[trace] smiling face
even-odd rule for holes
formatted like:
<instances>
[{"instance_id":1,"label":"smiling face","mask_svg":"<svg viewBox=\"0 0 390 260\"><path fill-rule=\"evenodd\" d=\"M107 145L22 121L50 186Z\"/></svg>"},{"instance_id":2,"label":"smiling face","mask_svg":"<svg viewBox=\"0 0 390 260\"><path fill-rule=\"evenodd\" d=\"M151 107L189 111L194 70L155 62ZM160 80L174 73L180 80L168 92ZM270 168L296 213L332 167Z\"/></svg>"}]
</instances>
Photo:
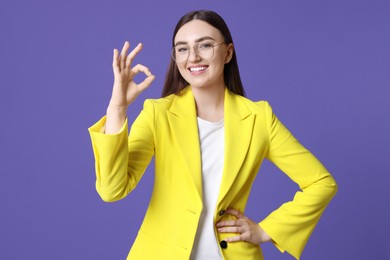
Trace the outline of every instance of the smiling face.
<instances>
[{"instance_id":1,"label":"smiling face","mask_svg":"<svg viewBox=\"0 0 390 260\"><path fill-rule=\"evenodd\" d=\"M199 20L192 20L181 27L176 34L174 42L175 43L176 63L179 71L183 78L193 87L205 88L212 87L225 87L224 76L224 65L230 61L233 53L233 44L224 44L224 39L220 31L206 22Z\"/></svg>"}]
</instances>

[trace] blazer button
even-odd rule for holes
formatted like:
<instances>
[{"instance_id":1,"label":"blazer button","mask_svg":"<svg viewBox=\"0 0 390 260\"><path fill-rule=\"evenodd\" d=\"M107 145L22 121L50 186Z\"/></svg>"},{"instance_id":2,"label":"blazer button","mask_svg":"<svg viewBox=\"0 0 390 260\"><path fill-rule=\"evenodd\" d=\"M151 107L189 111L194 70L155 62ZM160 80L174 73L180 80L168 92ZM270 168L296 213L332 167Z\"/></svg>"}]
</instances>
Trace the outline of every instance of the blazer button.
<instances>
[{"instance_id":1,"label":"blazer button","mask_svg":"<svg viewBox=\"0 0 390 260\"><path fill-rule=\"evenodd\" d=\"M224 215L225 211L226 210L222 210L219 212L219 216L220 216Z\"/></svg>"},{"instance_id":2,"label":"blazer button","mask_svg":"<svg viewBox=\"0 0 390 260\"><path fill-rule=\"evenodd\" d=\"M220 243L220 245L222 249L226 249L228 245L226 241L224 240L223 239Z\"/></svg>"}]
</instances>

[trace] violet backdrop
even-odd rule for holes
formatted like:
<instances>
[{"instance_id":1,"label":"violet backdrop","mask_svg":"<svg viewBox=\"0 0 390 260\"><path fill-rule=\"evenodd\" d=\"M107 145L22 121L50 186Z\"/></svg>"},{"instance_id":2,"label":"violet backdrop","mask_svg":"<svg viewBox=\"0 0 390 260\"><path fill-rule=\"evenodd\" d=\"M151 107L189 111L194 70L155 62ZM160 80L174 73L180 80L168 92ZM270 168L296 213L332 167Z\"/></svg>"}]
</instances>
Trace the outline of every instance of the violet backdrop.
<instances>
[{"instance_id":1,"label":"violet backdrop","mask_svg":"<svg viewBox=\"0 0 390 260\"><path fill-rule=\"evenodd\" d=\"M0 110L2 114L0 132L0 259L67 259L125 259L143 218L151 194L154 168L151 164L137 189L124 200L114 203L103 203L95 190L94 160L87 128L104 115L110 96L113 77L111 67L112 49L121 47L126 39L133 45L142 41L145 48L135 61L147 65L157 77L152 86L130 107L129 117L132 121L140 111L144 98L159 98L169 58L171 35L176 22L185 12L196 9L211 9L221 14L228 24L233 35L241 73L248 97L253 100L267 99L278 116L297 138L321 160L339 183L339 192L327 209L307 245L301 259L320 260L390 259L388 247L390 182L390 116L390 1L361 0L317 1L232 1L187 1L171 0L163 1L21 0L0 0ZM290 200L298 187L270 163L264 163L256 181L246 210L247 216L259 221L285 201ZM282 254L270 244L263 247L266 259L294 259L286 253Z\"/></svg>"}]
</instances>

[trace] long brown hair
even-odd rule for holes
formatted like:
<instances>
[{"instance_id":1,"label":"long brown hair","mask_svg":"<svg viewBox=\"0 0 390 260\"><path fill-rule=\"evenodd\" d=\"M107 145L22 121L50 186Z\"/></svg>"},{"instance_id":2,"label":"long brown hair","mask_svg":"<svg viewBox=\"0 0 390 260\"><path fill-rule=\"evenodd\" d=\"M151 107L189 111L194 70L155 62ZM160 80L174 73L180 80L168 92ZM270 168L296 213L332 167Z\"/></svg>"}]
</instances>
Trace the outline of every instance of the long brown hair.
<instances>
[{"instance_id":1,"label":"long brown hair","mask_svg":"<svg viewBox=\"0 0 390 260\"><path fill-rule=\"evenodd\" d=\"M226 44L233 43L232 37L227 25L221 16L212 11L206 10L199 10L197 11L193 11L186 14L179 20L175 28L172 39L172 49L174 46L174 39L179 29L185 24L195 19L207 22L209 24L219 30L223 36ZM185 79L181 75L173 58L172 57L167 71L164 85L162 93L162 97L165 97L171 94L177 94L188 85ZM244 91L239 72L235 49L232 58L229 63L225 64L224 71L224 80L227 87L230 91L241 96L246 96Z\"/></svg>"}]
</instances>

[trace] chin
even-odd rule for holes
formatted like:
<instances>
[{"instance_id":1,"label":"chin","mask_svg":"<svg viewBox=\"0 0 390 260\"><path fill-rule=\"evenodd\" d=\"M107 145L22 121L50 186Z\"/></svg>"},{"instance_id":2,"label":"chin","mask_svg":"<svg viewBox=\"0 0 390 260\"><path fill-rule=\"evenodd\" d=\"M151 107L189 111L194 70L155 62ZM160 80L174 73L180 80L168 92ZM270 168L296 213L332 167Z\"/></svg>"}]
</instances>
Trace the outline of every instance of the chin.
<instances>
[{"instance_id":1,"label":"chin","mask_svg":"<svg viewBox=\"0 0 390 260\"><path fill-rule=\"evenodd\" d=\"M210 85L210 83L205 81L197 81L191 80L193 81L186 81L192 86L190 87L199 88L203 88L209 85Z\"/></svg>"},{"instance_id":2,"label":"chin","mask_svg":"<svg viewBox=\"0 0 390 260\"><path fill-rule=\"evenodd\" d=\"M193 87L204 88L202 87L213 85L213 81L209 79L207 79L203 77L188 77L184 79Z\"/></svg>"}]
</instances>

